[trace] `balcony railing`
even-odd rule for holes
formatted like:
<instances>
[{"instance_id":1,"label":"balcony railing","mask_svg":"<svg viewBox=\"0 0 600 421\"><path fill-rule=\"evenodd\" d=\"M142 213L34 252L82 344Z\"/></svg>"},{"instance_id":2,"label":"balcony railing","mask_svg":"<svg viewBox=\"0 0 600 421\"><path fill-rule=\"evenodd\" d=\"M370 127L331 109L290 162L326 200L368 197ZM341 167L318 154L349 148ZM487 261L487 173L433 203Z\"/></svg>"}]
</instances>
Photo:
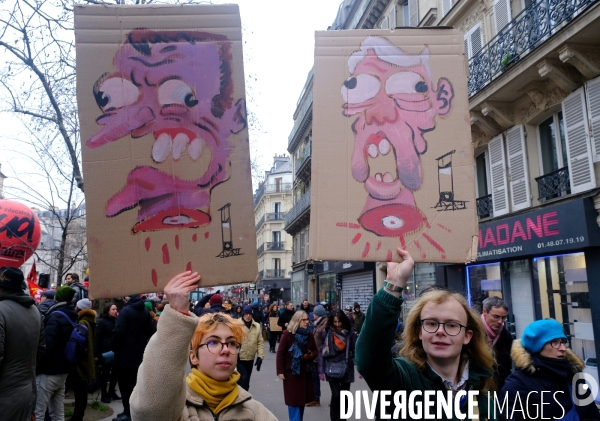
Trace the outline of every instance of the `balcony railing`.
<instances>
[{"instance_id":1,"label":"balcony railing","mask_svg":"<svg viewBox=\"0 0 600 421\"><path fill-rule=\"evenodd\" d=\"M263 224L265 220L265 216L264 214L256 225L255 231L258 231Z\"/></svg>"},{"instance_id":2,"label":"balcony railing","mask_svg":"<svg viewBox=\"0 0 600 421\"><path fill-rule=\"evenodd\" d=\"M305 193L302 197L294 206L285 216L284 219L285 223L284 228L285 229L299 216L310 206L310 189L305 192Z\"/></svg>"},{"instance_id":3,"label":"balcony railing","mask_svg":"<svg viewBox=\"0 0 600 421\"><path fill-rule=\"evenodd\" d=\"M284 269L267 269L265 270L264 271L264 278L285 278L286 276L286 270Z\"/></svg>"},{"instance_id":4,"label":"balcony railing","mask_svg":"<svg viewBox=\"0 0 600 421\"><path fill-rule=\"evenodd\" d=\"M258 247L257 250L257 256L260 256L264 251L264 243Z\"/></svg>"},{"instance_id":5,"label":"balcony railing","mask_svg":"<svg viewBox=\"0 0 600 421\"><path fill-rule=\"evenodd\" d=\"M551 36L555 34L569 24L574 17L598 1L599 0L533 0L531 4L520 13L510 22L487 44L473 57L469 61L468 96L472 97L485 87L499 74L507 69L512 64L523 58L546 41Z\"/></svg>"},{"instance_id":6,"label":"balcony railing","mask_svg":"<svg viewBox=\"0 0 600 421\"><path fill-rule=\"evenodd\" d=\"M569 178L569 170L567 166L535 179L538 184L539 201L545 201L567 195L571 193Z\"/></svg>"},{"instance_id":7,"label":"balcony railing","mask_svg":"<svg viewBox=\"0 0 600 421\"><path fill-rule=\"evenodd\" d=\"M267 242L266 245L265 250L285 250L285 243L283 242Z\"/></svg>"},{"instance_id":8,"label":"balcony railing","mask_svg":"<svg viewBox=\"0 0 600 421\"><path fill-rule=\"evenodd\" d=\"M305 161L311 157L311 147L312 142L308 142L305 147L303 152L297 160L296 162L296 166L295 173L298 174L298 173L302 168Z\"/></svg>"},{"instance_id":9,"label":"balcony railing","mask_svg":"<svg viewBox=\"0 0 600 421\"><path fill-rule=\"evenodd\" d=\"M477 212L479 219L487 218L493 216L493 207L492 194L478 198L476 201Z\"/></svg>"},{"instance_id":10,"label":"balcony railing","mask_svg":"<svg viewBox=\"0 0 600 421\"><path fill-rule=\"evenodd\" d=\"M292 183L281 183L279 184L274 184L262 185L256 192L254 198L254 205L256 206L259 202L261 198L264 194L279 193L286 193L291 191L292 187Z\"/></svg>"},{"instance_id":11,"label":"balcony railing","mask_svg":"<svg viewBox=\"0 0 600 421\"><path fill-rule=\"evenodd\" d=\"M284 213L280 212L275 212L273 213L267 213L266 216L266 221L276 221L283 220L284 218Z\"/></svg>"}]
</instances>

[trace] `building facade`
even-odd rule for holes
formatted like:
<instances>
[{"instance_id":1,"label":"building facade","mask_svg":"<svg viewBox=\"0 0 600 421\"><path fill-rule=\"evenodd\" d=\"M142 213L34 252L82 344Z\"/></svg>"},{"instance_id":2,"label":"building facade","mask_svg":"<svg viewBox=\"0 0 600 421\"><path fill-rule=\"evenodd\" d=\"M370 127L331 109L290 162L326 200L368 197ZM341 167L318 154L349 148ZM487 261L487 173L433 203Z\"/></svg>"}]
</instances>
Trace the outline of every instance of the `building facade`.
<instances>
[{"instance_id":1,"label":"building facade","mask_svg":"<svg viewBox=\"0 0 600 421\"><path fill-rule=\"evenodd\" d=\"M291 297L290 275L292 270L292 238L284 229L284 216L292 207L292 175L291 158L287 156L275 156L270 170L265 172L263 181L256 191L254 196L259 278L252 293L264 299L267 294L269 302L288 301Z\"/></svg>"}]
</instances>

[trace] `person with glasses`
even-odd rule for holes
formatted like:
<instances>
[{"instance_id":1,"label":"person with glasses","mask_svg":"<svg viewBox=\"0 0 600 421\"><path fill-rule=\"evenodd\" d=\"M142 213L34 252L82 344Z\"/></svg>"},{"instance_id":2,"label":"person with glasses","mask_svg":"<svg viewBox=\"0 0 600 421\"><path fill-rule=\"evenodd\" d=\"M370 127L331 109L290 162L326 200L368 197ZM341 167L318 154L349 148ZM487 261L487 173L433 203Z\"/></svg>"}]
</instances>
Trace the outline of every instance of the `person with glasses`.
<instances>
[{"instance_id":1,"label":"person with glasses","mask_svg":"<svg viewBox=\"0 0 600 421\"><path fill-rule=\"evenodd\" d=\"M302 421L306 404L312 402L314 398L312 375L307 369L318 355L318 351L313 334L308 331L309 317L305 311L300 310L295 312L282 334L277 352L276 369L278 378L283 380L284 400L287 406L290 421Z\"/></svg>"},{"instance_id":2,"label":"person with glasses","mask_svg":"<svg viewBox=\"0 0 600 421\"><path fill-rule=\"evenodd\" d=\"M157 332L151 337L139 370L138 381L130 400L132 419L148 421L239 420L278 420L274 415L236 383L241 376L235 371L241 344L244 340L243 322L223 313L207 313L199 318L189 311L189 292L197 288L200 276L187 270L171 279L164 289L169 301L159 320ZM192 366L191 374L185 375L187 360Z\"/></svg>"},{"instance_id":3,"label":"person with glasses","mask_svg":"<svg viewBox=\"0 0 600 421\"><path fill-rule=\"evenodd\" d=\"M584 363L567 345L567 337L561 324L552 318L532 322L526 327L520 340L514 340L511 355L517 367L507 378L501 394L501 400L507 399L507 410L501 413L500 419L525 420L542 418L540 411L543 407L543 419L559 419L571 421L584 420L600 420L600 414L592 398L587 405L575 405L574 400L589 398L589 390L582 396L580 385L584 380L578 381L575 388L573 384L573 377L583 371Z\"/></svg>"},{"instance_id":4,"label":"person with glasses","mask_svg":"<svg viewBox=\"0 0 600 421\"><path fill-rule=\"evenodd\" d=\"M483 300L481 318L484 325L489 345L493 348L496 361L494 368L494 379L498 391L501 390L507 377L511 373L512 367L512 361L510 355L513 337L503 323L507 320L508 311L508 307L504 301L499 297L495 296L491 296Z\"/></svg>"},{"instance_id":5,"label":"person with glasses","mask_svg":"<svg viewBox=\"0 0 600 421\"><path fill-rule=\"evenodd\" d=\"M402 263L387 262L387 277L382 289L372 298L356 347L356 362L358 371L364 378L371 390L390 390L393 394L397 391L406 391L407 395L414 391L438 391L456 393L460 391L480 391L477 400L479 413L482 419L494 420L492 410L488 419L488 401L494 388L492 369L494 360L491 349L488 345L481 317L470 309L463 295L444 290L432 290L421 295L416 301L406 317L403 336L404 344L398 355L393 355L391 349L393 344L397 321L403 301L402 293L414 267L414 262L408 251L398 248ZM467 401L461 399L459 406L462 412L467 412ZM423 399L417 395L416 401ZM443 411L441 419L446 419Z\"/></svg>"}]
</instances>

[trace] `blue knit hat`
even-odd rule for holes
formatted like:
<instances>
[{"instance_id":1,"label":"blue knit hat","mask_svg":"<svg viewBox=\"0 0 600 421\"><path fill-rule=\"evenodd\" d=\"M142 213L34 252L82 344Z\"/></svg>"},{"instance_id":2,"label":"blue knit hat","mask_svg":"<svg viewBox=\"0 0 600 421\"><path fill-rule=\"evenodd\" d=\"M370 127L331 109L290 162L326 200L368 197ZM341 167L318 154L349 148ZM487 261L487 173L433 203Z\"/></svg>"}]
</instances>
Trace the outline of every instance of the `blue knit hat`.
<instances>
[{"instance_id":1,"label":"blue knit hat","mask_svg":"<svg viewBox=\"0 0 600 421\"><path fill-rule=\"evenodd\" d=\"M249 305L247 305L243 307L242 314L253 314L252 307Z\"/></svg>"},{"instance_id":2,"label":"blue knit hat","mask_svg":"<svg viewBox=\"0 0 600 421\"><path fill-rule=\"evenodd\" d=\"M542 320L534 321L525 328L521 341L524 348L528 351L534 354L541 351L545 344L555 339L562 338L566 339L563 327L559 322L553 319Z\"/></svg>"}]
</instances>

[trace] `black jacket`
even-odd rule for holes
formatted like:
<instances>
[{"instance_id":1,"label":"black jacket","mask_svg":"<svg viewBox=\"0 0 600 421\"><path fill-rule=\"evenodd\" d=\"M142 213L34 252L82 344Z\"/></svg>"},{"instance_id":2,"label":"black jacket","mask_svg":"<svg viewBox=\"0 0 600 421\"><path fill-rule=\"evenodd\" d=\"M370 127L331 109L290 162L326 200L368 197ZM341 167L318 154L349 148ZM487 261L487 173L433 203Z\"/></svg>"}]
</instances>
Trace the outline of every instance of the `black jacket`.
<instances>
[{"instance_id":1,"label":"black jacket","mask_svg":"<svg viewBox=\"0 0 600 421\"><path fill-rule=\"evenodd\" d=\"M564 373L546 362L551 359L546 359L537 354L530 354L521 344L521 340L513 342L511 357L515 361L516 369L507 378L499 400L500 402L504 401L505 394L508 394L507 402L510 413L503 412L499 418L501 420L509 419L520 420L538 419L543 397L543 415L545 419L562 419L563 415L571 410L573 406L569 390L574 375L582 370L585 364L571 350L567 348L567 358ZM590 420L600 420L600 414L593 400L591 403L585 406L576 406L577 413L581 421ZM524 412L512 411L513 406L520 410L521 405ZM521 404L516 400L520 398ZM585 399L586 396L578 396ZM541 394L542 391L547 393Z\"/></svg>"},{"instance_id":2,"label":"black jacket","mask_svg":"<svg viewBox=\"0 0 600 421\"><path fill-rule=\"evenodd\" d=\"M510 354L513 341L512 336L506 328L504 327L500 334L499 338L494 345L495 358L496 362L494 374L494 379L496 384L497 390L501 391L508 376L509 376L512 370L512 360Z\"/></svg>"},{"instance_id":3,"label":"black jacket","mask_svg":"<svg viewBox=\"0 0 600 421\"><path fill-rule=\"evenodd\" d=\"M283 330L287 330L286 326L285 325L291 321L291 319L295 313L295 312L296 311L292 310L285 309L283 313L280 316L278 320L278 324Z\"/></svg>"},{"instance_id":4,"label":"black jacket","mask_svg":"<svg viewBox=\"0 0 600 421\"><path fill-rule=\"evenodd\" d=\"M72 324L62 315L55 312L60 311L68 315L73 322L77 322L78 316L72 303L63 302L59 302L49 309L43 321L45 328L45 335L46 349L43 356L37 365L37 373L51 375L68 373L73 366L64 358L64 350L73 328Z\"/></svg>"},{"instance_id":5,"label":"black jacket","mask_svg":"<svg viewBox=\"0 0 600 421\"><path fill-rule=\"evenodd\" d=\"M109 316L98 318L96 323L95 336L96 334L95 342L94 357L100 358L102 354L113 350L113 332L115 327L116 319Z\"/></svg>"},{"instance_id":6,"label":"black jacket","mask_svg":"<svg viewBox=\"0 0 600 421\"><path fill-rule=\"evenodd\" d=\"M149 312L145 307L139 295L134 295L119 314L116 321L113 337L113 350L115 354L114 364L119 367L128 368L133 368L138 367L141 363L143 358L143 354L148 341L155 331L153 327L152 318Z\"/></svg>"}]
</instances>

